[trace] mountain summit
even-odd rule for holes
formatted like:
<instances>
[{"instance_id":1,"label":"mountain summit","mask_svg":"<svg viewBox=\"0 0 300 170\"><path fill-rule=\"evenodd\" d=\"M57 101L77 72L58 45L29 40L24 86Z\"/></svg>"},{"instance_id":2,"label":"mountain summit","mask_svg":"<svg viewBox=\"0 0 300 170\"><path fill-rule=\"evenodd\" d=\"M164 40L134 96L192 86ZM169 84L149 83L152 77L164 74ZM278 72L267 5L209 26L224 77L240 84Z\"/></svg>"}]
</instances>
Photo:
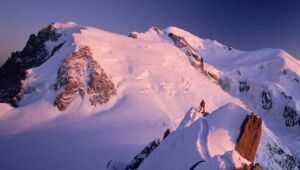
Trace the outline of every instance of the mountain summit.
<instances>
[{"instance_id":1,"label":"mountain summit","mask_svg":"<svg viewBox=\"0 0 300 170\"><path fill-rule=\"evenodd\" d=\"M0 169L156 169L230 169L235 168L300 169L300 139L299 135L300 125L300 61L281 49L264 49L253 51L241 51L213 40L203 39L176 27L161 29L153 27L144 33L132 32L129 36L119 35L95 28L82 26L72 22L66 23L53 23L30 37L22 51L13 53L0 70ZM208 115L204 116L196 110L201 100L205 100ZM159 138L168 129L163 138Z\"/></svg>"}]
</instances>

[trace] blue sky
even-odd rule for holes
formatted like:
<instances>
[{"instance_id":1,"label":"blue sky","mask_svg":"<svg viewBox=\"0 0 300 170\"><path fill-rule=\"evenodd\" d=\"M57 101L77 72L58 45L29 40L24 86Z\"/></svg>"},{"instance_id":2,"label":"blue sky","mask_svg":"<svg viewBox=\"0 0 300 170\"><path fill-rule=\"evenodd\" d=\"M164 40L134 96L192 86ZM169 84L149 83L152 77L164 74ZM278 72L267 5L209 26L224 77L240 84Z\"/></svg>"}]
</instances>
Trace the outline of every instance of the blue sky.
<instances>
[{"instance_id":1,"label":"blue sky","mask_svg":"<svg viewBox=\"0 0 300 170\"><path fill-rule=\"evenodd\" d=\"M50 0L1 0L0 11L0 64L9 56L11 51L21 50L24 46L30 34L35 33L42 28L52 22L59 21L59 22L74 21L82 25L87 25L126 35L133 31L144 31L153 26L157 26L163 28L169 26L176 26L184 29L203 38L208 38L217 40L222 43L243 50L250 50L264 48L281 48L287 51L296 57L300 57L300 1L296 0Z\"/></svg>"}]
</instances>

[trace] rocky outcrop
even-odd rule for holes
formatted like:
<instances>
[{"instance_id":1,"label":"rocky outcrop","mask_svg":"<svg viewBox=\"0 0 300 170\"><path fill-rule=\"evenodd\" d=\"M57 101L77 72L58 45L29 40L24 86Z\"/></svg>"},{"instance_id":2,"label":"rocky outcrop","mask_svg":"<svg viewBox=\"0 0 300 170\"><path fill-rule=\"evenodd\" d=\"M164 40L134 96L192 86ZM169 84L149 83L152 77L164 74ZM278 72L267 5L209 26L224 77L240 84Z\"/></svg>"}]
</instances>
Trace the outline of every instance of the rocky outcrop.
<instances>
[{"instance_id":1,"label":"rocky outcrop","mask_svg":"<svg viewBox=\"0 0 300 170\"><path fill-rule=\"evenodd\" d=\"M169 136L171 132L170 129L167 129L164 133L163 138L161 139L156 139L151 142L137 155L134 158L128 166L127 164L126 170L134 170L138 169L138 168L146 158L150 156L150 155L165 139Z\"/></svg>"},{"instance_id":2,"label":"rocky outcrop","mask_svg":"<svg viewBox=\"0 0 300 170\"><path fill-rule=\"evenodd\" d=\"M247 116L243 123L241 128L239 137L237 141L236 148L235 148L238 153L243 157L249 161L253 163L256 153L259 143L261 135L262 127L262 119L257 116L256 114L252 113L252 114Z\"/></svg>"},{"instance_id":3,"label":"rocky outcrop","mask_svg":"<svg viewBox=\"0 0 300 170\"><path fill-rule=\"evenodd\" d=\"M263 91L262 94L262 108L266 110L270 110L272 108L272 104L271 91Z\"/></svg>"},{"instance_id":4,"label":"rocky outcrop","mask_svg":"<svg viewBox=\"0 0 300 170\"><path fill-rule=\"evenodd\" d=\"M127 36L131 38L137 39L137 33L131 32L133 33L131 33Z\"/></svg>"},{"instance_id":5,"label":"rocky outcrop","mask_svg":"<svg viewBox=\"0 0 300 170\"><path fill-rule=\"evenodd\" d=\"M195 68L203 70L204 68L203 58L196 52L195 53L195 49L188 43L184 37L179 36L172 33L168 33L168 37L171 38L175 46L183 51L188 56L192 66L196 67Z\"/></svg>"},{"instance_id":6,"label":"rocky outcrop","mask_svg":"<svg viewBox=\"0 0 300 170\"><path fill-rule=\"evenodd\" d=\"M236 170L263 170L262 166L261 165L256 163L257 164L252 164L252 163L249 165L244 165L243 167L235 169Z\"/></svg>"},{"instance_id":7,"label":"rocky outcrop","mask_svg":"<svg viewBox=\"0 0 300 170\"><path fill-rule=\"evenodd\" d=\"M159 146L162 141L161 139L156 139L154 140L147 145L138 155L136 155L129 165L126 168L126 170L134 170L138 169L138 168L144 160L145 159Z\"/></svg>"},{"instance_id":8,"label":"rocky outcrop","mask_svg":"<svg viewBox=\"0 0 300 170\"><path fill-rule=\"evenodd\" d=\"M80 95L83 100L87 95L92 106L93 105L102 104L108 102L111 96L116 94L116 90L112 82L104 71L98 63L93 59L90 47L86 46L74 52L64 60L58 71L57 82L54 86L54 89L58 91L63 91L55 98L54 105L61 111L65 110L69 106L73 100L76 94Z\"/></svg>"},{"instance_id":9,"label":"rocky outcrop","mask_svg":"<svg viewBox=\"0 0 300 170\"><path fill-rule=\"evenodd\" d=\"M287 106L284 107L283 116L285 118L285 122L286 126L291 127L297 125L297 124L300 125L300 117L297 112L295 108L287 105Z\"/></svg>"},{"instance_id":10,"label":"rocky outcrop","mask_svg":"<svg viewBox=\"0 0 300 170\"><path fill-rule=\"evenodd\" d=\"M247 81L239 81L239 91L242 92L248 92L250 88L250 86Z\"/></svg>"},{"instance_id":11,"label":"rocky outcrop","mask_svg":"<svg viewBox=\"0 0 300 170\"><path fill-rule=\"evenodd\" d=\"M169 136L171 132L170 129L168 129L164 132L163 139L164 140Z\"/></svg>"},{"instance_id":12,"label":"rocky outcrop","mask_svg":"<svg viewBox=\"0 0 300 170\"><path fill-rule=\"evenodd\" d=\"M278 145L274 143L269 143L265 146L267 149L267 153L268 151L270 156L271 155L270 159L274 160L274 163L278 164L282 169L290 169L288 170L300 169L300 159L297 159L296 157L289 153Z\"/></svg>"},{"instance_id":13,"label":"rocky outcrop","mask_svg":"<svg viewBox=\"0 0 300 170\"><path fill-rule=\"evenodd\" d=\"M297 85L287 85L287 80L294 82L295 75L288 72L291 72L285 69L280 73L284 75L291 74L287 76L282 78L283 79L276 83L265 82L248 77L248 72L243 69L238 69L222 75L219 82L222 88L230 94L239 98L248 105L259 107L262 109L261 114L270 114L274 115L274 118L281 121L288 127L299 129L300 127L300 112L299 108L297 104L297 94L295 93L295 89ZM248 100L251 98L252 100Z\"/></svg>"},{"instance_id":14,"label":"rocky outcrop","mask_svg":"<svg viewBox=\"0 0 300 170\"><path fill-rule=\"evenodd\" d=\"M50 41L56 41L61 35L55 32L57 30L53 27L53 23L47 27L39 31L37 35L31 34L24 48L21 52L13 52L10 57L0 69L0 103L9 103L13 106L17 107L17 102L21 99L22 85L21 81L26 78L26 70L31 68L38 67L50 58L58 49L62 47L63 43L59 44L50 51L47 50L45 46L45 42Z\"/></svg>"},{"instance_id":15,"label":"rocky outcrop","mask_svg":"<svg viewBox=\"0 0 300 170\"><path fill-rule=\"evenodd\" d=\"M196 50L192 47L184 37L179 36L172 33L167 33L168 37L171 38L175 46L185 53L189 58L189 60L192 66L197 69L199 70L206 76L217 84L219 84L219 79L215 74L204 68L204 61L203 57L198 54ZM158 32L161 31L158 29L154 29Z\"/></svg>"}]
</instances>

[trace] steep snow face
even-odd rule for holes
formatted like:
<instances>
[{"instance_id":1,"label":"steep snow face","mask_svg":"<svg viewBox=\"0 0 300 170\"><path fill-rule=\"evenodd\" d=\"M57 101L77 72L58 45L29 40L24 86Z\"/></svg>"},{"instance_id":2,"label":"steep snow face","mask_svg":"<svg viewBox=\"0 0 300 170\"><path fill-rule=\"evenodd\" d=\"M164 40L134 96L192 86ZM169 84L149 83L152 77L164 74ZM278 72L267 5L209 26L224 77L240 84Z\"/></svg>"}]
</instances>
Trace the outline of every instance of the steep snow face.
<instances>
[{"instance_id":1,"label":"steep snow face","mask_svg":"<svg viewBox=\"0 0 300 170\"><path fill-rule=\"evenodd\" d=\"M231 104L227 104L214 111L207 117L198 116L200 117L193 121L191 116L192 124L186 125L187 117L183 121L176 131L169 135L163 142L142 164L139 169L179 169L189 169L199 161L203 161L198 165L197 164L196 169L229 169L241 167L244 164L249 164L249 162L240 156L235 150L235 144L239 135L241 126L248 112L248 111L232 103ZM193 111L187 113L187 115L193 114Z\"/></svg>"},{"instance_id":2,"label":"steep snow face","mask_svg":"<svg viewBox=\"0 0 300 170\"><path fill-rule=\"evenodd\" d=\"M152 27L147 33L135 33L137 39L144 39L174 44L167 35L171 33L182 36L187 42L204 60L204 70L215 74L220 84L224 90L243 101L247 108L260 115L268 126L282 141L284 145L289 146L294 155L299 155L299 151L300 143L295 141L300 141L299 133L300 123L299 97L300 79L300 62L283 50L275 49L265 49L253 51L240 51L223 45L215 41L202 39L183 30L172 27L161 30L158 29L156 38Z\"/></svg>"},{"instance_id":3,"label":"steep snow face","mask_svg":"<svg viewBox=\"0 0 300 170\"><path fill-rule=\"evenodd\" d=\"M60 24L54 23L55 31L61 35L56 42L47 42L46 47L50 49L58 43L64 42L63 46L50 58L40 66L26 70L27 74L26 78L22 83L24 92L18 108L1 110L0 127L1 132L0 143L0 157L6 159L0 159L0 164L6 169L16 169L23 167L30 169L34 167L41 169L103 169L108 161L112 159L127 162L147 143L161 134L167 128L173 129L177 127L185 112L192 106L198 106L200 100L205 98L207 111L211 111L228 102L234 102L242 106L240 101L226 93L213 81L192 66L185 53L168 43L153 41L138 40L89 27L83 27L73 23ZM115 86L116 94L104 104L91 105L89 98L82 98L78 88L72 97L72 101L65 110L61 111L53 105L57 97L65 88L54 89L59 79L59 70L64 64L67 58L84 47L89 47L93 61L97 62ZM89 75L88 60L75 60L69 63L82 63L84 69L79 71L80 75ZM31 150L24 160L22 156L25 151L21 149L28 141L35 144L25 147ZM68 160L79 163L69 164L61 161ZM42 157L44 161L36 162L35 157ZM17 148L21 153L16 155L13 148ZM44 167L45 161L54 166ZM67 64L65 68L71 69L72 65ZM89 79L79 80L75 82L85 82ZM6 147L13 143L14 147ZM18 164L14 164L14 160L18 160ZM8 138L5 134L10 134Z\"/></svg>"},{"instance_id":4,"label":"steep snow face","mask_svg":"<svg viewBox=\"0 0 300 170\"><path fill-rule=\"evenodd\" d=\"M229 103L212 112L206 117L199 115L195 120L195 114L194 109L189 110L177 129L177 130L173 132L151 153L149 157L145 159L139 168L144 170L157 169L175 169L173 170L188 169L194 166L194 169L229 169L240 168L251 163L244 158L235 150L241 127L249 111L233 103ZM298 169L300 165L300 162L294 157L289 149L281 143L281 141L263 122L261 138L254 163L260 163L264 169Z\"/></svg>"},{"instance_id":5,"label":"steep snow face","mask_svg":"<svg viewBox=\"0 0 300 170\"><path fill-rule=\"evenodd\" d=\"M272 98L272 109L284 107L284 103L292 103L286 109L286 117L297 117L298 113L291 108L297 108L299 95L297 91L298 85L291 83L299 73L297 62L282 51L264 50L253 52L242 52L214 41L201 39L185 31L172 27L162 30L154 28L143 34L133 33L131 38L90 27L84 27L72 22L67 23L53 23L51 27L59 36L54 41L43 41L43 49L47 51L46 60L32 67L22 69L22 77L18 81L21 91L17 109L0 103L0 169L104 169L111 160L119 160L118 165L125 166L145 145L164 132L166 128L174 129L178 127L177 131L163 142L162 156L169 156L166 162L182 159L187 161L178 163L178 167L190 167L203 158L207 162L198 164L203 168L225 169L239 166L248 162L233 150L242 118L248 113L247 108L261 114L268 126L274 130L274 136L269 133L262 133L270 138L264 138L264 145L260 147L257 162L267 161L266 157L277 153L275 163L279 164L281 158L290 158L299 152L299 136L296 131L286 131L285 127L277 125L283 122L279 112L275 122L271 116L264 117L265 110L259 108L261 87L278 88L278 95L282 90L286 99L274 98L275 93L262 95L264 105L267 109ZM206 119L201 118L195 110L185 117L184 121L178 126L186 111L192 106L197 107L202 98L206 101L206 110L215 112ZM100 91L106 86L111 87L112 83L115 88L113 95L101 102L95 104L90 100L93 95L101 96L107 92ZM234 74L241 65L245 66L241 72L247 79L247 83L242 83L242 89L254 90L249 97L239 90L239 77ZM98 74L103 75L105 82L93 89L92 77ZM64 92L68 94L60 98L67 102L66 109L58 109L55 100ZM200 57L204 59L204 69L199 69L191 64L191 60L197 62ZM285 69L281 75L269 76L274 66ZM78 58L72 56L79 53L87 47L91 55L82 55ZM265 63L266 74L261 75L258 68L260 62ZM279 137L277 142L270 142L275 135ZM159 159L153 156L148 162ZM251 87L247 85L248 80L252 80ZM236 103L220 107L229 102ZM160 164L165 167L172 166L167 164ZM268 162L264 165L274 167ZM144 166L150 168L146 161ZM37 157L43 161L35 161ZM68 86L68 80L73 86ZM223 87L228 93L221 88L220 83ZM238 99L242 99L246 106ZM219 140L220 135L224 140ZM255 81L259 75L259 81Z\"/></svg>"},{"instance_id":6,"label":"steep snow face","mask_svg":"<svg viewBox=\"0 0 300 170\"><path fill-rule=\"evenodd\" d=\"M172 113L172 120L174 124L178 124L183 112L185 111L187 104L192 105L197 105L201 98L205 98L208 104L207 107L208 111L214 109L226 100L222 99L219 101L214 99L214 94L226 95L228 100L238 101L220 90L218 86L211 81L205 76L191 66L185 54L176 48L169 44L158 42L138 40L132 39L92 28L86 28L79 34L73 35L78 47L85 45L90 47L97 61L110 76L118 88L119 98L123 95L138 90L147 98L149 94L154 95L158 103L166 103L164 104L159 104L165 111ZM184 105L186 105L182 112L175 111ZM203 89L208 88L215 88L209 92ZM166 109L167 104L169 107Z\"/></svg>"},{"instance_id":7,"label":"steep snow face","mask_svg":"<svg viewBox=\"0 0 300 170\"><path fill-rule=\"evenodd\" d=\"M300 123L299 108L300 94L297 90L300 86L300 61L294 58L284 51L275 49L265 49L254 51L239 51L230 47L227 47L215 41L201 39L183 30L173 27L169 27L163 30L159 30L158 28L152 28L145 33L135 33L136 38L169 43L173 44L178 47L172 40L171 34L182 37L184 39L186 48L192 48L198 55L202 57L207 64L204 67L210 72L214 72L219 81L225 90L231 94L239 98L252 110L263 115L271 115L287 126L300 128ZM184 51L185 49L179 46Z\"/></svg>"},{"instance_id":8,"label":"steep snow face","mask_svg":"<svg viewBox=\"0 0 300 170\"><path fill-rule=\"evenodd\" d=\"M284 137L279 138L279 136L277 136L270 130L272 129L267 128L265 124L263 124L263 129L260 142L256 156L255 161L261 163L262 167L264 167L264 169L288 169L295 170L300 169L300 160L297 154L299 154L299 149L295 149L293 153L291 149L288 148L294 148L295 146L293 142L294 141L290 141L290 144L284 144L283 142Z\"/></svg>"},{"instance_id":9,"label":"steep snow face","mask_svg":"<svg viewBox=\"0 0 300 170\"><path fill-rule=\"evenodd\" d=\"M294 126L299 127L299 122L300 118L299 113L299 97L300 93L296 91L300 86L299 79L300 72L299 68L300 64L299 61L293 58L285 52L278 50L260 50L262 51L246 55L245 57L241 56L240 63L245 63L245 65L238 67L227 73L221 79L224 89L229 91L232 94L242 99L251 109L263 114L267 114L271 115L279 120L284 120L283 123L287 126Z\"/></svg>"}]
</instances>

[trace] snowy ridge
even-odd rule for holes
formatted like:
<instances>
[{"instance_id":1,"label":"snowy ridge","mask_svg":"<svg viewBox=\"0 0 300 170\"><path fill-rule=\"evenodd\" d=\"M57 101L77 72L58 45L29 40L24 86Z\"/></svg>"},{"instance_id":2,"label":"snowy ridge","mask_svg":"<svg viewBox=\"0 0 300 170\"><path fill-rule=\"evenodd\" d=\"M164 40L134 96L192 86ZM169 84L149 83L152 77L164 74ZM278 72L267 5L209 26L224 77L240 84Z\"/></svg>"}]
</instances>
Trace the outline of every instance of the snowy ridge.
<instances>
[{"instance_id":1,"label":"snowy ridge","mask_svg":"<svg viewBox=\"0 0 300 170\"><path fill-rule=\"evenodd\" d=\"M251 110L261 114L266 114L271 112L277 119L282 120L288 126L295 126L299 127L300 121L298 101L300 101L299 97L300 93L296 91L300 86L300 62L291 56L286 52L282 50L272 49L265 49L254 51L239 51L230 47L227 47L215 41L201 39L190 33L175 27L169 27L163 30L159 30L158 28L150 28L146 33L136 33L136 38L148 40L165 42L173 44L173 43L168 36L171 33L182 37L186 40L188 45L202 57L207 64L203 67L205 68L219 79L224 89L233 95L243 100ZM255 100L249 100L254 97ZM279 102L286 101L283 103Z\"/></svg>"},{"instance_id":2,"label":"snowy ridge","mask_svg":"<svg viewBox=\"0 0 300 170\"><path fill-rule=\"evenodd\" d=\"M249 162L241 157L235 150L235 143L239 134L240 127L247 113L247 111L233 104L228 104L211 113L207 118L201 117L188 126L180 127L167 138L144 162L139 169L188 169L197 162L201 160L205 161L198 165L196 169L228 169L242 167L242 164L249 164Z\"/></svg>"},{"instance_id":3,"label":"snowy ridge","mask_svg":"<svg viewBox=\"0 0 300 170\"><path fill-rule=\"evenodd\" d=\"M265 124L261 142L255 161L270 169L293 168L298 167L299 147L299 133L295 122L293 128L285 126L286 117L291 118L290 114L283 118L285 106L291 106L296 112L286 109L294 114L296 123L299 116L299 96L297 78L299 81L299 61L280 50L267 49L249 52L241 51L226 46L216 41L202 39L176 27L170 27L163 30L152 28L145 33L131 33L132 38L91 27L84 27L72 22L66 23L53 23L51 27L60 37L45 42L45 49L49 54L55 48L55 52L41 65L27 69L25 78L20 82L22 86L22 94L16 109L4 104L0 103L0 158L0 166L4 169L104 169L110 160L116 161L120 167L129 164L133 157L148 143L159 136L167 129L177 130L167 137L141 165L140 169L167 168L189 168L202 160L206 161L198 164L196 168L224 169L250 163L233 150L243 118L250 112L255 112L263 118ZM96 74L106 73L105 79L112 83L100 83L99 90L105 89L107 84L113 84L116 93L99 104L91 104L91 96L96 95L95 91L90 91L92 70L91 63L95 63ZM206 103L206 110L213 113L205 119L193 109L185 115L189 108L197 106L203 98ZM63 97L68 103L66 109L60 109L54 104L57 98L65 89L67 95ZM77 54L84 48L90 49L91 57L81 56L76 60L70 56ZM192 65L191 59L204 59L203 70ZM28 143L33 144L27 147L32 151L25 158L21 155L25 153L24 148ZM66 84L68 80L76 85L70 90ZM240 91L240 81L246 81L241 85L249 91ZM178 43L171 38L172 34L179 39ZM263 106L269 107L272 99L272 109L266 110ZM60 79L63 83L55 88ZM40 157L42 161L37 162L35 157ZM15 147L21 154L15 154ZM272 91L263 95L262 91ZM60 73L59 69L69 71ZM77 69L74 65L83 65ZM283 165L284 160L291 160ZM67 164L68 160L75 164ZM45 167L46 163L53 166ZM269 156L277 155L274 159ZM96 76L95 80L102 79ZM104 93L98 92L101 97ZM162 157L165 162L161 163ZM223 140L219 140L221 135Z\"/></svg>"},{"instance_id":4,"label":"snowy ridge","mask_svg":"<svg viewBox=\"0 0 300 170\"><path fill-rule=\"evenodd\" d=\"M223 88L232 94L242 99L252 110L256 110L262 114L271 114L280 120L284 119L284 123L288 126L295 126L299 125L299 110L298 106L299 100L299 93L295 90L300 87L299 80L299 61L293 58L285 52L281 51L275 52L274 52L268 60L255 63L253 65L245 66L232 70L222 77ZM259 57L259 55L251 55L252 60ZM254 100L249 100L249 98L254 98ZM291 113L293 109L295 113ZM273 69L275 68L282 68L280 69Z\"/></svg>"},{"instance_id":5,"label":"snowy ridge","mask_svg":"<svg viewBox=\"0 0 300 170\"><path fill-rule=\"evenodd\" d=\"M240 51L223 45L215 41L201 39L181 29L171 27L163 30L172 30L172 33L184 36L188 43L192 45L199 55L204 58L205 65L204 68L208 70L214 72L219 81L218 81L224 90L243 101L247 108L260 115L268 126L282 141L285 145L289 146L294 155L298 155L299 160L299 143L290 141L299 141L300 116L299 105L299 82L300 76L299 65L299 61L284 51L279 49L265 49L253 51ZM159 36L160 39L154 37L153 41L160 41L170 43L165 37ZM143 34L136 34L136 37L142 39L146 36L147 32ZM288 131L291 133L286 133Z\"/></svg>"},{"instance_id":6,"label":"snowy ridge","mask_svg":"<svg viewBox=\"0 0 300 170\"><path fill-rule=\"evenodd\" d=\"M187 112L186 116L175 132L172 133L142 164L139 169L188 169L192 167L196 162L201 161L195 168L198 169L229 169L240 168L251 163L244 158L235 150L236 142L240 132L240 128L244 119L248 113L250 112L232 103L223 106L213 112L207 117L200 116L198 119L194 119L188 115L194 114L193 109ZM299 162L292 155L289 149L281 144L279 139L263 123L262 135L256 157L254 163L260 163L265 169L295 169L299 168ZM192 123L187 125L188 118L189 116Z\"/></svg>"}]
</instances>

